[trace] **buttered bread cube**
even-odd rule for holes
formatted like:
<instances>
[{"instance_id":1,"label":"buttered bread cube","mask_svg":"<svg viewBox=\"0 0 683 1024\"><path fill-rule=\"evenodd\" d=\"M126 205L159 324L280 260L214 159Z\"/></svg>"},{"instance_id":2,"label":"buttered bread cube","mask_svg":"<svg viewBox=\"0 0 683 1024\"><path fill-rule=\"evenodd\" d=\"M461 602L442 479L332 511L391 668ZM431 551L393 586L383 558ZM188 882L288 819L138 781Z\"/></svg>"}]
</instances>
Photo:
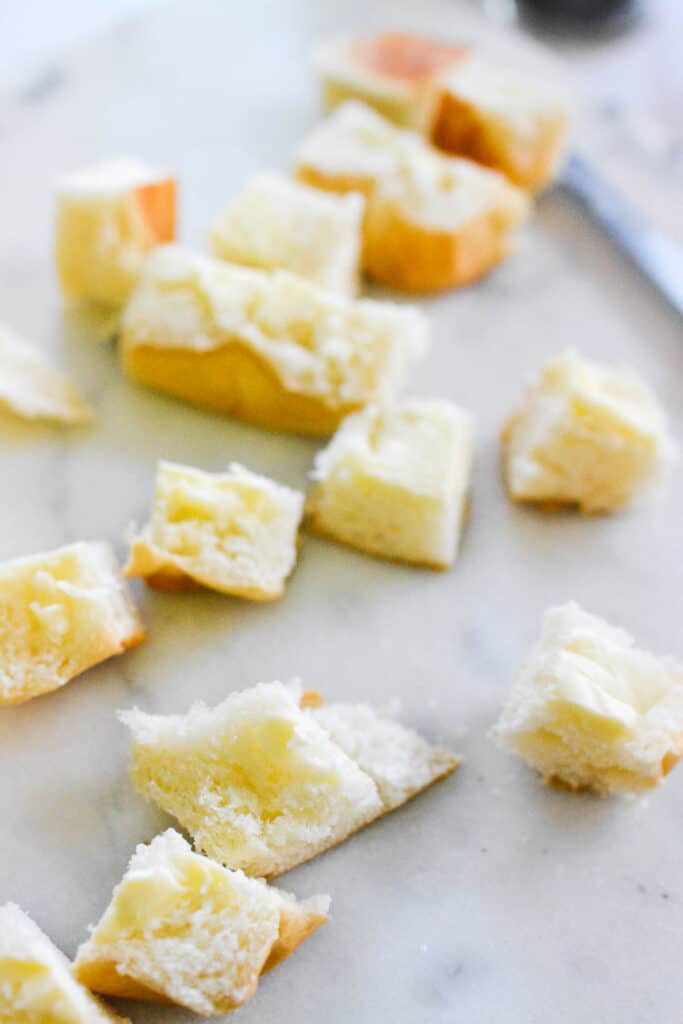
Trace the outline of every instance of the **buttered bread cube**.
<instances>
[{"instance_id":1,"label":"buttered bread cube","mask_svg":"<svg viewBox=\"0 0 683 1024\"><path fill-rule=\"evenodd\" d=\"M324 106L328 111L351 99L361 100L389 119L404 126L419 129L424 127L434 101L435 85L439 73L458 64L467 51L465 47L404 32L387 32L375 36L349 37L330 40L319 47L314 58L315 67L322 79Z\"/></svg>"},{"instance_id":2,"label":"buttered bread cube","mask_svg":"<svg viewBox=\"0 0 683 1024\"><path fill-rule=\"evenodd\" d=\"M271 600L282 595L285 581L295 565L297 536L303 509L303 495L233 463L227 473L208 473L192 467L162 462L158 466L155 491L150 521L140 534L132 537L126 575L144 577L149 586L164 590L179 590L198 585L254 600Z\"/></svg>"},{"instance_id":3,"label":"buttered bread cube","mask_svg":"<svg viewBox=\"0 0 683 1024\"><path fill-rule=\"evenodd\" d=\"M399 390L410 364L427 348L427 323L416 309L384 302L348 299L281 270L269 273L210 259L174 245L156 250L148 260L141 281L123 316L121 346L124 369L133 379L195 403L272 429L308 434L331 434L344 416L371 401L391 397Z\"/></svg>"},{"instance_id":4,"label":"buttered bread cube","mask_svg":"<svg viewBox=\"0 0 683 1024\"><path fill-rule=\"evenodd\" d=\"M46 419L68 424L78 424L88 422L92 417L91 412L67 377L53 368L33 347L22 339L8 326L0 323L0 408L26 419Z\"/></svg>"},{"instance_id":5,"label":"buttered bread cube","mask_svg":"<svg viewBox=\"0 0 683 1024\"><path fill-rule=\"evenodd\" d=\"M72 976L69 961L32 920L27 914L14 904L9 903L0 907L0 1021L10 1024L131 1024L128 1020L106 1007Z\"/></svg>"},{"instance_id":6,"label":"buttered bread cube","mask_svg":"<svg viewBox=\"0 0 683 1024\"><path fill-rule=\"evenodd\" d=\"M452 154L466 157L500 171L521 187L533 190L541 188L555 175L562 156L567 132L569 105L564 91L555 81L503 66L471 51L439 74L429 133L435 145Z\"/></svg>"},{"instance_id":7,"label":"buttered bread cube","mask_svg":"<svg viewBox=\"0 0 683 1024\"><path fill-rule=\"evenodd\" d=\"M0 706L20 703L60 687L90 667L139 643L144 637L143 629L111 550L106 543L80 542L50 552L8 561L0 565Z\"/></svg>"},{"instance_id":8,"label":"buttered bread cube","mask_svg":"<svg viewBox=\"0 0 683 1024\"><path fill-rule=\"evenodd\" d=\"M64 295L69 301L97 303L108 306L119 306L128 298L138 279L141 267L149 251L158 244L170 241L175 237L176 197L175 180L170 176L135 159L119 159L99 164L68 176L57 184L56 256L58 273Z\"/></svg>"},{"instance_id":9,"label":"buttered bread cube","mask_svg":"<svg viewBox=\"0 0 683 1024\"><path fill-rule=\"evenodd\" d=\"M637 793L658 785L683 755L683 665L636 648L629 634L571 603L547 611L541 637L521 671L494 732L501 745L519 754L549 782L558 782L572 789L589 789L601 794Z\"/></svg>"},{"instance_id":10,"label":"buttered bread cube","mask_svg":"<svg viewBox=\"0 0 683 1024\"><path fill-rule=\"evenodd\" d=\"M254 993L261 973L283 960L327 919L328 896L316 896L302 902L259 879L250 878L238 870L231 870L193 852L187 842L171 828L147 845L139 845L120 884L115 889L110 903L87 941L80 946L73 966L76 978L97 993L154 1002L173 1002L205 1016L225 1014L244 1004Z\"/></svg>"},{"instance_id":11,"label":"buttered bread cube","mask_svg":"<svg viewBox=\"0 0 683 1024\"><path fill-rule=\"evenodd\" d=\"M306 504L307 522L313 530L377 556L444 569L455 559L466 503L472 457L472 432L470 416L451 402L437 399L407 399L393 406L372 406L346 419L326 449L317 455L312 476L315 482Z\"/></svg>"},{"instance_id":12,"label":"buttered bread cube","mask_svg":"<svg viewBox=\"0 0 683 1024\"><path fill-rule=\"evenodd\" d=\"M481 277L508 253L511 231L527 216L529 205L526 195L501 175L468 160L446 156L436 150L415 133L399 129L362 103L351 101L340 106L305 142L297 155L297 177L310 185L335 192L362 191L369 200L364 225L363 270L377 281L406 291L425 292L459 286Z\"/></svg>"},{"instance_id":13,"label":"buttered bread cube","mask_svg":"<svg viewBox=\"0 0 683 1024\"><path fill-rule=\"evenodd\" d=\"M458 760L397 723L385 724L383 717L369 708L333 704L323 709L318 695L302 694L299 685L274 682L233 694L214 709L195 704L186 715L150 715L137 710L122 712L119 717L133 731L131 778L140 793L174 816L192 836L198 849L222 863L257 876L273 876L282 873L338 843L369 822L455 769Z\"/></svg>"},{"instance_id":14,"label":"buttered bread cube","mask_svg":"<svg viewBox=\"0 0 683 1024\"><path fill-rule=\"evenodd\" d=\"M512 500L539 504L549 508L576 506L586 513L601 513L620 508L659 476L666 465L671 462L675 451L664 413L652 391L630 369L605 367L589 361L571 350L548 362L502 430L503 463L508 492Z\"/></svg>"},{"instance_id":15,"label":"buttered bread cube","mask_svg":"<svg viewBox=\"0 0 683 1024\"><path fill-rule=\"evenodd\" d=\"M358 286L364 200L360 194L332 195L275 174L263 174L254 178L243 191L217 218L212 229L211 239L214 255L221 259L266 270L285 269L326 288L351 296L356 293Z\"/></svg>"}]
</instances>

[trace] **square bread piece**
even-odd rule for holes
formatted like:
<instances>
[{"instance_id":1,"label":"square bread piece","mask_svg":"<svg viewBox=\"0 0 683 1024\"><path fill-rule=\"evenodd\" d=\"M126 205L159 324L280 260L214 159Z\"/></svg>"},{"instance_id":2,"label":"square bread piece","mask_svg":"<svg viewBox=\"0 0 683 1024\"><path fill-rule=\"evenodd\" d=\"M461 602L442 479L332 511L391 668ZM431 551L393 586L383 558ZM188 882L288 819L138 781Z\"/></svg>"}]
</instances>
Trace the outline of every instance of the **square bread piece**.
<instances>
[{"instance_id":1,"label":"square bread piece","mask_svg":"<svg viewBox=\"0 0 683 1024\"><path fill-rule=\"evenodd\" d=\"M465 47L404 32L387 32L375 36L349 37L330 40L320 46L314 56L315 67L322 80L324 106L328 111L351 99L361 100L395 123L418 130L425 127L435 96L434 82L439 73L457 64L467 51Z\"/></svg>"},{"instance_id":2,"label":"square bread piece","mask_svg":"<svg viewBox=\"0 0 683 1024\"><path fill-rule=\"evenodd\" d=\"M470 415L446 400L413 398L392 406L372 406L346 419L326 449L317 454L312 475L315 482L306 503L307 522L313 530L376 556L443 569L448 568L455 558L466 504L472 458L472 431Z\"/></svg>"},{"instance_id":3,"label":"square bread piece","mask_svg":"<svg viewBox=\"0 0 683 1024\"><path fill-rule=\"evenodd\" d=\"M261 973L283 960L328 918L329 896L316 896L302 902L263 881L224 867L197 853L171 828L147 845L139 845L103 916L78 951L74 964L75 977L94 991L113 996L165 1003L172 1002L205 1016L228 1013L248 1001L254 993Z\"/></svg>"},{"instance_id":4,"label":"square bread piece","mask_svg":"<svg viewBox=\"0 0 683 1024\"><path fill-rule=\"evenodd\" d=\"M125 302L135 285L147 253L156 245L175 238L176 186L172 177L135 159L122 158L99 164L68 176L58 183L57 198L56 257L58 273L64 295L69 301L98 303L108 306L118 306Z\"/></svg>"},{"instance_id":5,"label":"square bread piece","mask_svg":"<svg viewBox=\"0 0 683 1024\"><path fill-rule=\"evenodd\" d=\"M297 153L296 177L312 186L336 192L362 191L369 201L365 218L362 262L364 271L377 281L405 291L426 292L464 285L484 275L509 252L511 231L526 218L530 204L525 194L501 175L466 159L444 156L415 133L399 129L362 103L351 101L340 106L312 134Z\"/></svg>"},{"instance_id":6,"label":"square bread piece","mask_svg":"<svg viewBox=\"0 0 683 1024\"><path fill-rule=\"evenodd\" d=\"M141 642L145 633L109 545L97 542L80 542L49 552L16 559L0 565L0 706L20 703L58 688L90 667Z\"/></svg>"},{"instance_id":7,"label":"square bread piece","mask_svg":"<svg viewBox=\"0 0 683 1024\"><path fill-rule=\"evenodd\" d=\"M319 695L302 694L299 685L274 682L234 693L214 709L196 703L186 715L153 716L134 709L119 714L133 734L131 775L138 792L177 818L192 836L198 849L222 863L259 877L280 874L337 844L375 818L396 807L455 768L458 761L447 752L426 742L417 733L385 718L369 708L333 705L322 710Z\"/></svg>"},{"instance_id":8,"label":"square bread piece","mask_svg":"<svg viewBox=\"0 0 683 1024\"><path fill-rule=\"evenodd\" d=\"M0 1020L5 1024L131 1024L128 1020L106 1007L72 976L69 962L25 912L13 903L0 906Z\"/></svg>"},{"instance_id":9,"label":"square bread piece","mask_svg":"<svg viewBox=\"0 0 683 1024\"><path fill-rule=\"evenodd\" d=\"M411 365L427 348L427 321L417 309L385 302L348 299L281 270L270 273L232 265L196 254L175 245L157 249L149 258L140 284L123 317L121 348L124 370L135 380L189 401L276 430L322 435L333 433L344 416L369 402L394 396Z\"/></svg>"},{"instance_id":10,"label":"square bread piece","mask_svg":"<svg viewBox=\"0 0 683 1024\"><path fill-rule=\"evenodd\" d=\"M547 363L539 377L529 388L520 406L508 420L501 434L504 473L509 494L513 501L539 504L550 510L574 505L585 513L601 513L620 508L659 477L674 458L675 447L670 436L665 415L654 394L636 374L625 368L610 368L590 362L573 351L568 351Z\"/></svg>"},{"instance_id":11,"label":"square bread piece","mask_svg":"<svg viewBox=\"0 0 683 1024\"><path fill-rule=\"evenodd\" d=\"M22 339L7 325L0 323L0 409L4 409L25 419L46 419L68 424L80 424L90 421L92 417L91 411L80 397L76 389L67 377L50 366L40 353Z\"/></svg>"},{"instance_id":12,"label":"square bread piece","mask_svg":"<svg viewBox=\"0 0 683 1024\"><path fill-rule=\"evenodd\" d=\"M475 53L471 53L438 75L437 96L431 115L430 136L435 145L449 153L466 157L500 171L519 186L536 191L549 182L557 171L565 145L569 115L569 103L564 90L553 80L502 66Z\"/></svg>"},{"instance_id":13,"label":"square bread piece","mask_svg":"<svg viewBox=\"0 0 683 1024\"><path fill-rule=\"evenodd\" d=\"M298 530L302 515L304 498L302 494L235 464L225 473L212 473L162 461L158 466L151 518L140 534L132 537L126 575L144 577L148 585L163 590L182 590L198 585L253 600L272 600L282 595L285 581L295 565Z\"/></svg>"},{"instance_id":14,"label":"square bread piece","mask_svg":"<svg viewBox=\"0 0 683 1024\"><path fill-rule=\"evenodd\" d=\"M683 665L636 648L632 637L572 603L549 609L545 616L541 638L523 667L494 732L500 744L519 754L547 780L577 790L588 789L604 795L638 793L659 784L683 754Z\"/></svg>"},{"instance_id":15,"label":"square bread piece","mask_svg":"<svg viewBox=\"0 0 683 1024\"><path fill-rule=\"evenodd\" d=\"M251 180L243 191L216 219L211 234L212 248L215 256L221 259L266 270L285 269L323 287L350 296L355 295L358 289L362 222L365 203L360 193L338 196L326 193L276 174L261 174Z\"/></svg>"}]
</instances>

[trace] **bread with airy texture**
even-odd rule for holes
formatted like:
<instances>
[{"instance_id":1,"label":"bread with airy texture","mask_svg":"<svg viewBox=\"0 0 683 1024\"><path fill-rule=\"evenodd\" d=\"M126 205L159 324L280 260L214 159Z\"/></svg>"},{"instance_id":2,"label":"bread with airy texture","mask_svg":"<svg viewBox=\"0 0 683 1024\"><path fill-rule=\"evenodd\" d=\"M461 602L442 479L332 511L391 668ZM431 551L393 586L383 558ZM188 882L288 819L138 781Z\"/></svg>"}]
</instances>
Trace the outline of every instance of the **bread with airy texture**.
<instances>
[{"instance_id":1,"label":"bread with airy texture","mask_svg":"<svg viewBox=\"0 0 683 1024\"><path fill-rule=\"evenodd\" d=\"M652 390L631 370L604 366L590 361L570 350L549 361L503 428L501 436L504 474L509 495L515 501L539 505L550 510L572 505L587 513L601 513L619 509L657 480L676 455L664 412Z\"/></svg>"},{"instance_id":2,"label":"bread with airy texture","mask_svg":"<svg viewBox=\"0 0 683 1024\"><path fill-rule=\"evenodd\" d=\"M46 419L68 424L80 424L90 421L92 417L91 411L80 397L75 387L66 376L56 370L30 345L21 338L7 325L0 323L0 408L26 419Z\"/></svg>"},{"instance_id":3,"label":"bread with airy texture","mask_svg":"<svg viewBox=\"0 0 683 1024\"><path fill-rule=\"evenodd\" d=\"M242 871L228 869L195 852L179 834L170 828L147 845L139 845L105 912L86 942L79 947L74 964L75 977L94 991L109 995L162 1003L173 1002L205 1016L227 1013L246 1003L254 993L261 973L283 960L328 918L329 896L316 896L302 902L261 880L247 877Z\"/></svg>"},{"instance_id":4,"label":"bread with airy texture","mask_svg":"<svg viewBox=\"0 0 683 1024\"><path fill-rule=\"evenodd\" d=\"M403 126L419 130L426 127L435 95L435 83L440 72L457 64L467 51L465 47L405 32L387 32L375 36L345 37L328 40L317 49L314 59L316 69L322 81L324 107L328 111L351 99L363 101L390 120Z\"/></svg>"},{"instance_id":5,"label":"bread with airy texture","mask_svg":"<svg viewBox=\"0 0 683 1024\"><path fill-rule=\"evenodd\" d=\"M429 133L434 144L449 153L469 158L503 173L520 187L536 191L554 178L562 157L566 139L569 113L568 102L563 90L553 80L502 66L476 53L470 53L439 74Z\"/></svg>"},{"instance_id":6,"label":"bread with airy texture","mask_svg":"<svg viewBox=\"0 0 683 1024\"><path fill-rule=\"evenodd\" d=\"M79 542L49 552L16 559L0 564L0 706L20 703L60 687L90 667L141 642L145 634L109 544L97 542Z\"/></svg>"},{"instance_id":7,"label":"bread with airy texture","mask_svg":"<svg viewBox=\"0 0 683 1024\"><path fill-rule=\"evenodd\" d=\"M411 364L427 347L427 325L423 315L413 308L368 300L350 300L283 271L267 272L231 265L173 246L157 249L148 260L142 279L123 316L121 348L124 369L133 379L195 403L276 430L322 435L332 433L345 415L371 401L395 395Z\"/></svg>"},{"instance_id":8,"label":"bread with airy texture","mask_svg":"<svg viewBox=\"0 0 683 1024\"><path fill-rule=\"evenodd\" d=\"M315 531L374 555L441 569L451 565L456 555L466 504L472 458L471 417L457 406L445 400L409 398L390 406L370 406L346 419L327 447L316 456L313 473L314 483L306 502L307 524Z\"/></svg>"},{"instance_id":9,"label":"bread with airy texture","mask_svg":"<svg viewBox=\"0 0 683 1024\"><path fill-rule=\"evenodd\" d=\"M672 659L659 657L636 647L631 636L571 602L547 611L540 639L523 666L494 731L499 743L519 755L548 782L556 782L575 790L591 790L603 795L639 793L658 785L683 755L683 666Z\"/></svg>"},{"instance_id":10,"label":"bread with airy texture","mask_svg":"<svg viewBox=\"0 0 683 1024\"><path fill-rule=\"evenodd\" d=\"M0 1020L5 1024L131 1024L128 1020L120 1016L103 1004L72 976L68 960L23 910L14 904L8 903L0 907Z\"/></svg>"},{"instance_id":11,"label":"bread with airy texture","mask_svg":"<svg viewBox=\"0 0 683 1024\"><path fill-rule=\"evenodd\" d=\"M233 694L214 709L195 704L186 715L148 715L136 709L119 714L132 733L132 778L138 792L178 819L193 837L197 848L219 861L252 875L275 876L339 843L367 823L394 808L456 767L458 760L405 727L389 722L369 707L315 706L321 702L303 699L300 687L274 682Z\"/></svg>"},{"instance_id":12,"label":"bread with airy texture","mask_svg":"<svg viewBox=\"0 0 683 1024\"><path fill-rule=\"evenodd\" d=\"M280 175L270 173L257 175L247 183L246 187L215 220L210 234L214 256L224 260L266 270L285 269L330 290L349 296L355 295L358 289L362 218L365 204L360 194L340 196L325 193Z\"/></svg>"},{"instance_id":13,"label":"bread with airy texture","mask_svg":"<svg viewBox=\"0 0 683 1024\"><path fill-rule=\"evenodd\" d=\"M415 133L399 129L359 102L351 101L340 106L304 143L297 156L296 176L307 184L335 192L362 191L368 202L365 220L362 262L364 271L377 281L409 292L427 292L460 286L480 278L507 254L512 230L526 217L529 207L527 196L501 175L465 159L446 156L438 152Z\"/></svg>"},{"instance_id":14,"label":"bread with airy texture","mask_svg":"<svg viewBox=\"0 0 683 1024\"><path fill-rule=\"evenodd\" d=\"M272 600L282 595L285 581L295 565L298 530L303 510L302 494L233 463L227 473L210 473L191 467L161 461L157 468L155 492L150 520L140 533L131 537L129 559L124 572L129 576L142 576L150 586L163 590L180 590L199 585L252 600Z\"/></svg>"},{"instance_id":15,"label":"bread with airy texture","mask_svg":"<svg viewBox=\"0 0 683 1024\"><path fill-rule=\"evenodd\" d=\"M171 241L175 235L175 181L171 176L134 159L123 158L102 163L65 177L57 185L56 259L58 273L64 297L73 302L88 302L116 307L125 302L135 285L148 252L158 244Z\"/></svg>"}]
</instances>

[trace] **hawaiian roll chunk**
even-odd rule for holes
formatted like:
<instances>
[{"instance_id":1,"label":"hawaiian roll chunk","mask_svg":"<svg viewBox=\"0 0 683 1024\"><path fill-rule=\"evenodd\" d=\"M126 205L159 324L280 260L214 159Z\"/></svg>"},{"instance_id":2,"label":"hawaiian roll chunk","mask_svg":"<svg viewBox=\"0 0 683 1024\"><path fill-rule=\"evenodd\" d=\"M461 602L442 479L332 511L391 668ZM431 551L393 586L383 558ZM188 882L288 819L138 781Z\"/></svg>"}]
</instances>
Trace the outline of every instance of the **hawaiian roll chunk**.
<instances>
[{"instance_id":1,"label":"hawaiian roll chunk","mask_svg":"<svg viewBox=\"0 0 683 1024\"><path fill-rule=\"evenodd\" d=\"M155 491L150 520L141 532L131 538L129 560L125 570L127 576L142 576L150 586L164 590L179 590L201 586L253 600L272 600L281 596L285 582L296 562L298 531L303 509L304 495L233 463L225 473L210 473L191 467L162 462L158 465Z\"/></svg>"},{"instance_id":2,"label":"hawaiian roll chunk","mask_svg":"<svg viewBox=\"0 0 683 1024\"><path fill-rule=\"evenodd\" d=\"M372 406L346 419L326 449L316 456L313 478L315 482L306 503L307 521L312 530L376 556L446 570L454 560L466 511L472 456L472 429L470 415L446 400L413 398L391 406Z\"/></svg>"},{"instance_id":3,"label":"hawaiian roll chunk","mask_svg":"<svg viewBox=\"0 0 683 1024\"><path fill-rule=\"evenodd\" d=\"M427 321L415 308L384 302L348 299L281 270L270 273L233 265L196 254L177 246L161 247L149 257L140 283L125 312L122 323L121 352L124 369L132 379L192 402L274 430L321 435L333 433L343 416L371 402L397 394L412 363L427 347Z\"/></svg>"},{"instance_id":4,"label":"hawaiian roll chunk","mask_svg":"<svg viewBox=\"0 0 683 1024\"><path fill-rule=\"evenodd\" d=\"M119 159L99 164L66 177L57 184L56 258L58 274L65 299L75 302L88 302L117 307L125 302L137 283L144 261L151 248L174 239L176 214L176 183L171 175L133 159Z\"/></svg>"}]
</instances>

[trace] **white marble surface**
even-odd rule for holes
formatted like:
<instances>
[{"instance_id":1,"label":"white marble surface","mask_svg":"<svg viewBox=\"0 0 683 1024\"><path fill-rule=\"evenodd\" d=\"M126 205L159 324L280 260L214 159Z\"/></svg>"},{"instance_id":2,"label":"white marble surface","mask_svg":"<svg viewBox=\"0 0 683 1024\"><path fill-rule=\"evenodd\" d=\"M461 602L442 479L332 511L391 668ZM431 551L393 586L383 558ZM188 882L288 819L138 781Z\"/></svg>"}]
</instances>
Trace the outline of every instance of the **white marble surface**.
<instances>
[{"instance_id":1,"label":"white marble surface","mask_svg":"<svg viewBox=\"0 0 683 1024\"><path fill-rule=\"evenodd\" d=\"M149 634L148 642L55 693L0 715L0 898L19 901L69 955L102 911L135 843L167 823L135 796L126 776L126 738L113 713L132 704L159 711L182 710L196 697L213 703L253 681L297 675L332 698L402 701L404 718L467 758L457 775L325 856L291 873L284 882L302 896L319 890L333 894L332 921L268 978L238 1020L263 1024L324 1020L329 1024L483 1024L674 1023L681 1013L683 768L644 803L605 802L543 789L520 763L496 750L486 735L547 605L571 597L633 631L644 644L680 655L683 477L679 471L669 493L609 520L539 515L507 504L498 478L496 434L504 414L542 359L573 343L595 357L633 362L657 387L681 438L683 347L680 325L652 291L564 199L547 197L520 251L483 285L423 304L434 323L434 348L413 376L412 389L459 400L477 415L478 443L472 514L457 566L443 576L389 565L308 537L284 601L260 607L210 594L165 596L137 590ZM247 4L203 2L154 11L74 55L27 91L0 101L0 314L69 366L98 412L95 428L71 432L0 422L0 558L16 556L81 538L108 538L122 551L125 524L145 515L157 457L218 469L234 458L291 484L302 486L316 446L308 440L273 436L132 387L119 374L115 352L62 318L51 262L51 184L56 174L104 154L132 151L179 169L182 186L182 236L200 244L211 215L251 170L283 165L316 114L316 90L305 61L313 37L334 27L399 22L457 34L462 9L450 0L394 4L314 0L252 0ZM675 140L677 72L670 35L679 21L673 2L653 5L653 22L603 50L570 48L587 97L578 133L582 145L633 191L653 217L680 232L680 136ZM190 1014L131 1005L126 1009L135 1024L190 1021ZM637 144L629 134L634 116L659 125L665 148ZM643 90L640 68L656 68Z\"/></svg>"}]
</instances>

